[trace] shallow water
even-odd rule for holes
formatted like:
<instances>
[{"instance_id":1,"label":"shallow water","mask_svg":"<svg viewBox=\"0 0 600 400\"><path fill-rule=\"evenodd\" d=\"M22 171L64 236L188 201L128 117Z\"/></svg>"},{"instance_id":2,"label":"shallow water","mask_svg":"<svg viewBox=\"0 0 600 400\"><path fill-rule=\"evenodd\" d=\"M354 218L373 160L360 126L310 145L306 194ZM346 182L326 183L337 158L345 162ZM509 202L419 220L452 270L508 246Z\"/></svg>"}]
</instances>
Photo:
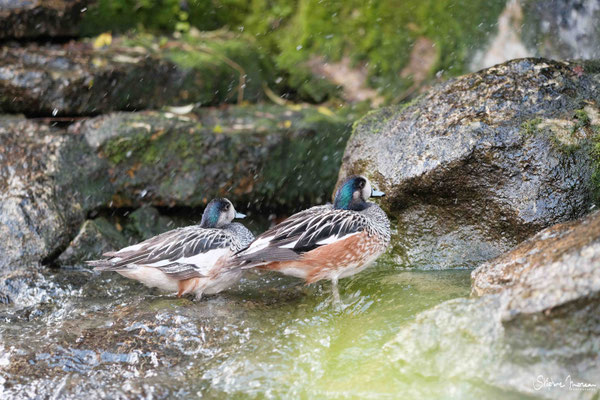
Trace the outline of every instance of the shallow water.
<instances>
[{"instance_id":1,"label":"shallow water","mask_svg":"<svg viewBox=\"0 0 600 400\"><path fill-rule=\"evenodd\" d=\"M162 295L114 274L98 274L82 269L48 271L41 274L31 299L45 300L27 307L1 306L0 318L0 398L217 398L359 398L363 399L412 398L446 398L450 399L515 398L538 394L527 388L495 382L490 378L495 372L511 374L515 366L498 361L503 353L498 347L498 327L488 309L469 299L470 282L468 270L416 272L380 264L339 283L343 307L332 307L329 282L306 286L294 279L272 274L250 275L229 292L206 298L199 302Z\"/></svg>"},{"instance_id":2,"label":"shallow water","mask_svg":"<svg viewBox=\"0 0 600 400\"><path fill-rule=\"evenodd\" d=\"M85 393L114 398L136 395L155 397L201 394L206 397L220 397L224 394L256 397L313 396L337 398L352 394L376 398L398 393L403 384L388 380L388 362L381 348L418 313L445 300L469 295L469 271L425 272L395 272L382 265L341 282L342 309L332 307L329 282L306 287L297 280L272 274L250 275L237 287L224 294L209 297L199 302L165 296L113 274L95 274L82 269L47 272L43 276L46 300L42 304L21 308L3 306L0 330L4 355L0 358L3 380L3 397L47 395L53 393L59 397L77 397Z\"/></svg>"}]
</instances>

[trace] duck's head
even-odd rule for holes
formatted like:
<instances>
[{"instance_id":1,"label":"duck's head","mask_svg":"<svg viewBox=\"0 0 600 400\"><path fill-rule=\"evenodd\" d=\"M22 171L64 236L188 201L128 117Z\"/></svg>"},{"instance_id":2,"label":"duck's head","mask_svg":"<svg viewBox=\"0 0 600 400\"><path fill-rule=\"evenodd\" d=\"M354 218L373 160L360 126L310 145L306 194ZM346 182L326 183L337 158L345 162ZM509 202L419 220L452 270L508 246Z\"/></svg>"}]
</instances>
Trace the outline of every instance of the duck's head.
<instances>
[{"instance_id":1,"label":"duck's head","mask_svg":"<svg viewBox=\"0 0 600 400\"><path fill-rule=\"evenodd\" d=\"M237 213L233 205L228 199L222 198L216 198L209 203L203 213L200 225L203 228L219 228L230 223L235 218L244 218L245 214Z\"/></svg>"},{"instance_id":2,"label":"duck's head","mask_svg":"<svg viewBox=\"0 0 600 400\"><path fill-rule=\"evenodd\" d=\"M373 189L368 179L363 176L358 175L354 175L348 177L341 183L336 192L334 202L334 208L338 209L342 209L360 211L367 207L367 199L371 197L379 197L384 195L384 193L377 190Z\"/></svg>"}]
</instances>

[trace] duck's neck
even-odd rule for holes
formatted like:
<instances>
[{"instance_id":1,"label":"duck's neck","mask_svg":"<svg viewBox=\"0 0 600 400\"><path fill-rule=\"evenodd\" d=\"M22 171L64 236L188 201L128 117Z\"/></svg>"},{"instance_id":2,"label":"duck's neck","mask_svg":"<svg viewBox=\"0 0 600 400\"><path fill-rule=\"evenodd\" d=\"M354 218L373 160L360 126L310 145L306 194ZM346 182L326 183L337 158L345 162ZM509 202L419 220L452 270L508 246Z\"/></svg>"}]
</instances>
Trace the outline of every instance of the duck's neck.
<instances>
[{"instance_id":1,"label":"duck's neck","mask_svg":"<svg viewBox=\"0 0 600 400\"><path fill-rule=\"evenodd\" d=\"M361 199L349 199L351 200L340 198L336 198L334 204L334 208L344 210L361 211L365 210L368 206L367 202Z\"/></svg>"}]
</instances>

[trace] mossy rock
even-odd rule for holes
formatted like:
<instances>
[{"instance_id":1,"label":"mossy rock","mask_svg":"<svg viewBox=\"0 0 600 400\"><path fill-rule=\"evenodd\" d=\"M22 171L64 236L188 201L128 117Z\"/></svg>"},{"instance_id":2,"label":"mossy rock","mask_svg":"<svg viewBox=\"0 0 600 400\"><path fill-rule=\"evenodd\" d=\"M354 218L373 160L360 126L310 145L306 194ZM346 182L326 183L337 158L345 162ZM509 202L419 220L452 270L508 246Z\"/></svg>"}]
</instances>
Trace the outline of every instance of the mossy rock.
<instances>
[{"instance_id":1,"label":"mossy rock","mask_svg":"<svg viewBox=\"0 0 600 400\"><path fill-rule=\"evenodd\" d=\"M64 45L49 44L45 45L31 44L19 47L8 45L0 48L0 65L6 72L0 79L0 112L17 113L39 116L88 115L120 110L138 110L190 104L213 105L229 102L256 101L263 97L263 84L270 81L271 65L254 44L231 35L204 36L178 41L161 40L150 36L139 35L134 37L114 39L110 45L98 47L101 43L90 41L71 43Z\"/></svg>"},{"instance_id":2,"label":"mossy rock","mask_svg":"<svg viewBox=\"0 0 600 400\"><path fill-rule=\"evenodd\" d=\"M147 204L158 206L203 206L215 196L228 197L240 209L266 209L285 207L288 211L300 206L328 201L335 183L343 149L350 131L348 122L325 108L311 107L287 107L272 105L254 105L219 108L200 108L191 114L180 116L167 112L118 113L91 119L74 129L74 133L83 134L88 142L109 165L108 170L114 187L113 206L136 206Z\"/></svg>"},{"instance_id":3,"label":"mossy rock","mask_svg":"<svg viewBox=\"0 0 600 400\"><path fill-rule=\"evenodd\" d=\"M586 72L585 65L577 62L558 62L542 59L520 59L457 78L436 86L407 107L395 106L372 112L356 123L345 152L340 178L350 173L362 173L371 178L387 194L382 204L397 223L391 257L404 265L426 268L447 267L472 267L505 251L539 230L553 224L575 218L587 212L593 204L600 164L593 145L599 141L595 126L599 124L600 74ZM466 239L465 232L472 232L472 241Z\"/></svg>"}]
</instances>

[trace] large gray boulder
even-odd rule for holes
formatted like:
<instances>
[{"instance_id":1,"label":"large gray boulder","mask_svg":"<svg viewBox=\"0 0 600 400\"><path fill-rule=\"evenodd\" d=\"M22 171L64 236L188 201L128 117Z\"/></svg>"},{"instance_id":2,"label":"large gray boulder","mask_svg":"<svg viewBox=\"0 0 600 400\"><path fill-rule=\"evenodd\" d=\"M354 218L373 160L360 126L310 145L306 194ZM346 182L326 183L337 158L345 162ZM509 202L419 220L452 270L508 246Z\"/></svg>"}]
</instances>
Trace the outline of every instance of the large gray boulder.
<instances>
[{"instance_id":1,"label":"large gray boulder","mask_svg":"<svg viewBox=\"0 0 600 400\"><path fill-rule=\"evenodd\" d=\"M345 151L340 177L353 173L366 174L388 194L383 205L394 218L397 231L393 239L393 258L406 265L427 268L472 266L498 255L544 227L580 216L589 209L598 186L593 176L598 167L593 145L600 131L600 67L595 63L558 62L541 59L520 59L457 78L436 86L409 105L382 109L369 114L357 123Z\"/></svg>"},{"instance_id":2,"label":"large gray boulder","mask_svg":"<svg viewBox=\"0 0 600 400\"><path fill-rule=\"evenodd\" d=\"M103 171L106 167L104 161L95 157L83 140L60 130L19 117L0 117L0 238L0 271L11 270L21 266L31 266L53 257L68 244L88 211L110 201L111 185Z\"/></svg>"},{"instance_id":3,"label":"large gray boulder","mask_svg":"<svg viewBox=\"0 0 600 400\"><path fill-rule=\"evenodd\" d=\"M203 207L211 198L220 196L229 198L240 209L266 209L285 207L287 211L303 205L327 202L336 180L345 141L349 134L349 128L345 119L324 113L313 106L296 110L274 105L253 105L222 108L201 108L187 115L178 115L167 112L115 113L90 119L70 127L70 133L83 136L99 157L108 163L108 173L114 186L113 207L137 207L141 205Z\"/></svg>"},{"instance_id":4,"label":"large gray boulder","mask_svg":"<svg viewBox=\"0 0 600 400\"><path fill-rule=\"evenodd\" d=\"M68 43L63 45L51 44L4 45L0 47L0 112L41 116L72 115L94 115L111 111L148 109L197 103L206 105L245 100L256 101L263 97L263 77L268 76L269 68L256 47L247 41L230 37L219 37L203 40L198 38L198 43L193 45L185 42L168 42L161 47L150 39L138 39L134 38L114 39L110 45L99 47L90 41Z\"/></svg>"},{"instance_id":5,"label":"large gray boulder","mask_svg":"<svg viewBox=\"0 0 600 400\"><path fill-rule=\"evenodd\" d=\"M79 32L79 25L87 6L90 1L86 0L0 0L0 39L15 38L63 37L76 36Z\"/></svg>"}]
</instances>

